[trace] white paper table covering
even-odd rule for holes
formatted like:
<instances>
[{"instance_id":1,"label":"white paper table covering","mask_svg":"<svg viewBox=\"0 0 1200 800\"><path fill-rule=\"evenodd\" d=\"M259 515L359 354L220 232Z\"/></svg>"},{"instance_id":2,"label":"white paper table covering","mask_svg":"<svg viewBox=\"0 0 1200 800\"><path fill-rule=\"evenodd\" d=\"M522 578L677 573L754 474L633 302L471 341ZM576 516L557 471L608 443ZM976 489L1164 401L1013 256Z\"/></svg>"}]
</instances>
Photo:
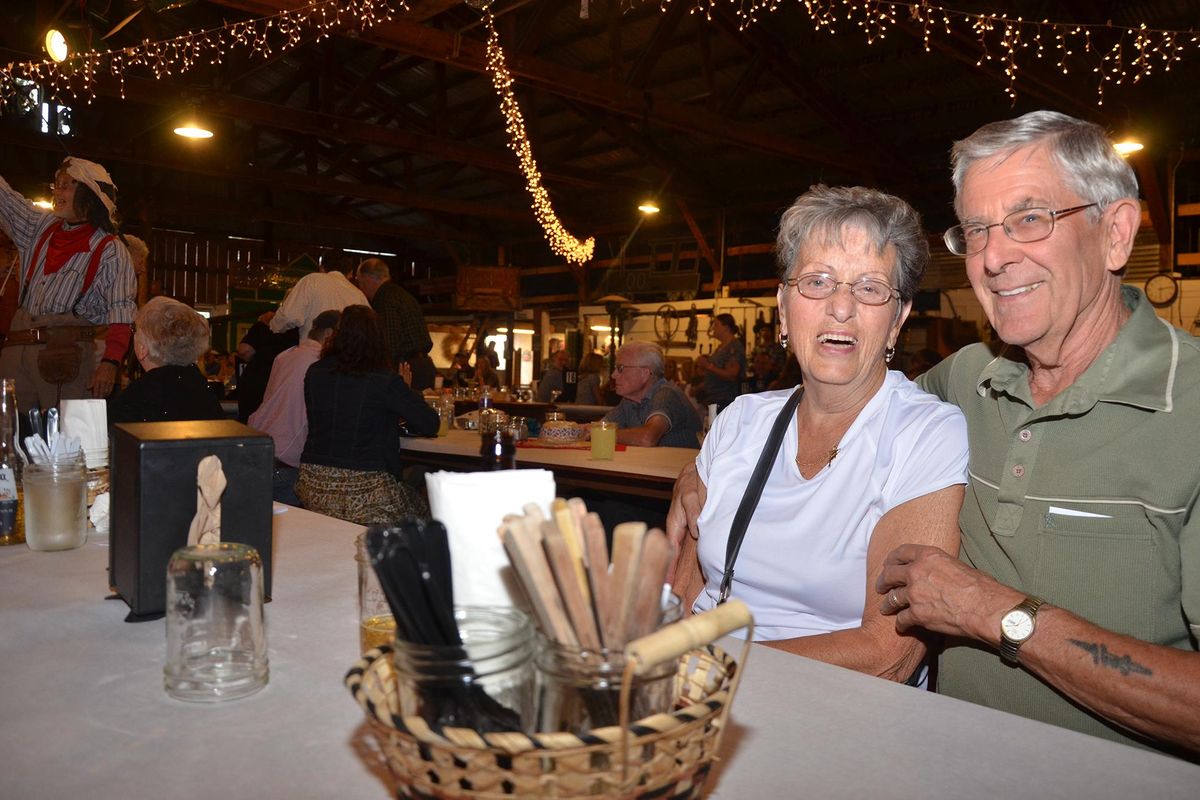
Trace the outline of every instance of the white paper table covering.
<instances>
[{"instance_id":1,"label":"white paper table covering","mask_svg":"<svg viewBox=\"0 0 1200 800\"><path fill-rule=\"evenodd\" d=\"M448 533L452 563L455 603L461 605L526 606L524 594L512 572L501 541L496 531L506 514L523 514L522 505L535 502L547 516L555 494L554 474L548 470L523 469L467 473L442 471L426 474L431 516L445 525Z\"/></svg>"}]
</instances>

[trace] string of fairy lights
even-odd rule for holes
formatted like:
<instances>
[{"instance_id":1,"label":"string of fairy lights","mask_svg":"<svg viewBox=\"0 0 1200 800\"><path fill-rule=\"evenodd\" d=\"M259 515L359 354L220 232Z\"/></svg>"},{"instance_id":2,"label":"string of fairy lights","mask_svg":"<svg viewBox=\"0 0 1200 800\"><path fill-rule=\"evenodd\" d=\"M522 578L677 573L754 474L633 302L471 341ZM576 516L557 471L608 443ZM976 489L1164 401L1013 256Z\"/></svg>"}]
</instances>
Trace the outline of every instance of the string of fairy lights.
<instances>
[{"instance_id":1,"label":"string of fairy lights","mask_svg":"<svg viewBox=\"0 0 1200 800\"><path fill-rule=\"evenodd\" d=\"M931 51L934 36L953 37L963 32L974 37L981 51L977 64L998 62L1007 78L1006 95L1016 100L1018 75L1026 59L1051 60L1064 73L1083 68L1096 76L1098 105L1103 105L1105 86L1140 82L1200 51L1200 32L1122 25L1032 20L1000 14L954 10L931 2L887 2L883 0L798 0L817 30L835 34L844 23L858 28L872 45L904 22L921 27L925 51ZM0 69L0 103L18 102L30 86L39 86L48 98L93 101L100 81L110 77L116 80L123 99L127 69L149 73L156 79L185 73L202 64L219 64L229 51L247 49L262 58L328 37L340 29L365 31L393 18L398 10L408 10L407 0L315 0L301 7L158 41L148 41L118 49L77 53L58 63L49 59L12 62ZM536 216L553 251L570 262L583 264L593 257L594 237L581 241L566 230L555 213L533 154L491 11L492 0L470 0L483 15L487 31L487 69L498 96L509 145L517 157ZM673 2L691 3L690 13L709 16L724 6L737 16L742 29L781 8L787 0L657 0L663 11Z\"/></svg>"},{"instance_id":2,"label":"string of fairy lights","mask_svg":"<svg viewBox=\"0 0 1200 800\"><path fill-rule=\"evenodd\" d=\"M109 76L118 81L120 96L124 98L126 70L148 71L157 79L185 73L202 64L219 64L230 50L250 49L252 55L267 58L274 53L290 50L302 44L327 38L336 30L356 28L364 31L393 18L397 7L407 10L406 0L315 0L304 6L253 19L228 23L211 29L192 31L163 41L146 41L123 48L74 53L61 62L48 59L9 63L0 70L0 101L6 104L20 98L26 86L39 85L48 97L60 100L84 100L89 103L95 98L98 82Z\"/></svg>"},{"instance_id":3,"label":"string of fairy lights","mask_svg":"<svg viewBox=\"0 0 1200 800\"><path fill-rule=\"evenodd\" d=\"M594 237L581 241L568 232L557 217L541 178L525 128L523 117L512 89L513 79L506 65L506 61L489 3L482 10L487 31L486 65L499 99L510 149L516 154L532 201L532 208L552 250L571 263L582 264L592 259L595 245Z\"/></svg>"},{"instance_id":4,"label":"string of fairy lights","mask_svg":"<svg viewBox=\"0 0 1200 800\"><path fill-rule=\"evenodd\" d=\"M806 11L816 29L835 34L843 22L859 28L871 45L882 39L903 21L922 27L924 49L929 53L934 35L954 36L960 31L974 37L981 51L976 66L997 61L1007 79L1006 94L1015 101L1021 64L1030 57L1040 60L1052 60L1064 75L1077 68L1095 75L1098 105L1103 105L1106 86L1136 84L1159 72L1169 72L1172 66L1200 50L1200 31L1151 28L1143 22L1135 27L1107 22L1090 24L1006 16L1002 14L955 10L930 2L887 2L883 0L796 0ZM762 16L779 10L786 0L658 0L663 11L673 2L691 3L691 14L702 14L711 19L714 10L727 7L738 17L740 30L759 21Z\"/></svg>"}]
</instances>

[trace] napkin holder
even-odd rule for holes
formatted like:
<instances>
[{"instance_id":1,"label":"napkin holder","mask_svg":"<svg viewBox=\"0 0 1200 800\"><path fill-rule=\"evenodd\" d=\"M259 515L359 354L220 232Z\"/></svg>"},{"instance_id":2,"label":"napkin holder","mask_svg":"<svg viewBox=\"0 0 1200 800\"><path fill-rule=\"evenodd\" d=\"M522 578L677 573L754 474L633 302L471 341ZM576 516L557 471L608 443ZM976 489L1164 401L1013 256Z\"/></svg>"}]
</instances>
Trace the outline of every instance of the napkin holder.
<instances>
[{"instance_id":1,"label":"napkin holder","mask_svg":"<svg viewBox=\"0 0 1200 800\"><path fill-rule=\"evenodd\" d=\"M113 428L111 476L110 583L131 609L130 620L161 617L165 610L165 569L172 553L187 544L189 525L197 510L197 466L205 456L216 455L228 481L221 499L222 541L248 544L256 549L262 559L265 595L270 596L272 575L272 484L274 449L271 437L233 420L121 423Z\"/></svg>"}]
</instances>

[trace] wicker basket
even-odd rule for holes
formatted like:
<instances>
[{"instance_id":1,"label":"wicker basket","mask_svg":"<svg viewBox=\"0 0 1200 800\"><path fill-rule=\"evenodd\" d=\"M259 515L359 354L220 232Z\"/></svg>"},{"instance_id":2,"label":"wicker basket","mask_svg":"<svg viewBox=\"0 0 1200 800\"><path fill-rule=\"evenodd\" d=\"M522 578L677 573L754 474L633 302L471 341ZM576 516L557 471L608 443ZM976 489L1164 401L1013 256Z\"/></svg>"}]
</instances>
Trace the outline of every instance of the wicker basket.
<instances>
[{"instance_id":1,"label":"wicker basket","mask_svg":"<svg viewBox=\"0 0 1200 800\"><path fill-rule=\"evenodd\" d=\"M678 659L677 683L679 702L674 713L653 715L637 722L593 730L581 736L568 733L527 734L515 732L482 735L470 729L446 729L438 735L419 717L399 717L395 681L388 646L370 651L346 674L345 683L365 711L383 748L400 798L469 799L547 797L693 798L701 795L706 777L719 749L729 712L742 673L736 662L711 642L736 629L752 626L748 609L738 600L718 608L675 624L629 645L626 651L628 666L621 695L622 719L628 720L628 687L632 675L670 658ZM741 655L744 664L753 630Z\"/></svg>"}]
</instances>

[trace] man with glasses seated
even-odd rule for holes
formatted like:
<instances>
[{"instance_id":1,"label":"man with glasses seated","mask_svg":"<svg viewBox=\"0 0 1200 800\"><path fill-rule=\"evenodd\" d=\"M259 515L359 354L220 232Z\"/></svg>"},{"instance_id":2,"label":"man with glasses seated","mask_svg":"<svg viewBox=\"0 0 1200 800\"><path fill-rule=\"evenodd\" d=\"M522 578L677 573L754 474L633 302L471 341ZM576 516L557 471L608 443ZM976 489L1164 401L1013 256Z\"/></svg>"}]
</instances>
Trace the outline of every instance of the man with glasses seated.
<instances>
[{"instance_id":1,"label":"man with glasses seated","mask_svg":"<svg viewBox=\"0 0 1200 800\"><path fill-rule=\"evenodd\" d=\"M604 417L605 421L616 422L618 426L617 441L624 445L698 448L698 437L701 427L700 420L693 406L678 386L666 380L663 352L658 345L646 342L630 342L620 348L613 374L616 393L622 398L618 406Z\"/></svg>"},{"instance_id":2,"label":"man with glasses seated","mask_svg":"<svg viewBox=\"0 0 1200 800\"><path fill-rule=\"evenodd\" d=\"M928 546L902 545L889 554L876 586L885 613L895 614L898 631L934 631L949 636L939 669L939 692L1108 739L1200 759L1200 500L1200 340L1160 320L1141 291L1121 283L1141 217L1136 178L1099 126L1045 110L983 127L953 148L956 224L944 237L949 250L965 258L966 273L1001 342L970 345L918 379L923 388L961 407L967 420L970 449L969 481L960 517L961 555Z\"/></svg>"}]
</instances>

